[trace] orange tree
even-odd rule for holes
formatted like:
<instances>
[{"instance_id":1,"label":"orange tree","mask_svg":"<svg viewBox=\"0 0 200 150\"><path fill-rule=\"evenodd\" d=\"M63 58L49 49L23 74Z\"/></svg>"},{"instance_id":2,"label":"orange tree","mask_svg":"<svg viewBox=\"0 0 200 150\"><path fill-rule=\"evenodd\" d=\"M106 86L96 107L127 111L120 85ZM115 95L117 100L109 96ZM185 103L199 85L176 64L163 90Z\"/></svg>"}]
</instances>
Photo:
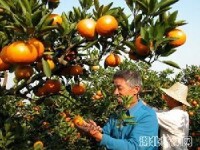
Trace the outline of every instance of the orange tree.
<instances>
[{"instance_id":1,"label":"orange tree","mask_svg":"<svg viewBox=\"0 0 200 150\"><path fill-rule=\"evenodd\" d=\"M155 71L149 70L149 66L155 61L158 61L160 57L167 57L176 51L176 47L181 46L185 41L186 36L183 31L179 30L182 34L171 33L170 31L176 31L178 27L186 23L176 19L178 11L170 12L171 6L178 0L152 0L148 1L144 0L127 0L126 3L132 12L131 16L125 14L123 8L119 7L113 7L111 3L107 5L101 5L98 0L80 0L80 6L74 7L70 11L57 14L53 12L59 4L59 0L19 0L15 1L9 0L0 0L0 31L1 37L0 44L1 76L3 78L0 94L0 118L0 149L93 149L97 148L96 142L85 135L80 134L74 127L73 117L80 115L85 119L92 118L102 126L109 115L116 107L115 99L112 95L112 88L111 83L113 73L118 69L139 67L144 78L144 91L141 96L148 101L152 106L156 106L160 108L165 108L164 103L160 100L160 96L158 90L160 86L169 86L173 81L167 76L173 73L169 69L159 74ZM8 90L6 87L7 76L8 72L14 72L14 86ZM175 62L169 61L161 61L178 69L179 67ZM127 56L131 58L123 63L120 61ZM140 62L144 62L141 66Z\"/></svg>"}]
</instances>

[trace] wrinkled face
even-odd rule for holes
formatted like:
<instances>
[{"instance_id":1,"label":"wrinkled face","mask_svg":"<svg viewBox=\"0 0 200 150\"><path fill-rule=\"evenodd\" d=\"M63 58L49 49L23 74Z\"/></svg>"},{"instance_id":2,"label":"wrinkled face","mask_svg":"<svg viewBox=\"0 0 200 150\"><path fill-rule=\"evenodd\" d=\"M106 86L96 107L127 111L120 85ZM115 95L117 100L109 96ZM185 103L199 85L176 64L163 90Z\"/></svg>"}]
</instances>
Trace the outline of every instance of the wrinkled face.
<instances>
[{"instance_id":1,"label":"wrinkled face","mask_svg":"<svg viewBox=\"0 0 200 150\"><path fill-rule=\"evenodd\" d=\"M132 96L134 98L135 96L136 98L139 91L139 87L138 86L132 87L122 78L117 78L115 79L114 80L114 84L115 88L114 93L118 98L118 102L120 103L121 101L121 97L124 96Z\"/></svg>"}]
</instances>

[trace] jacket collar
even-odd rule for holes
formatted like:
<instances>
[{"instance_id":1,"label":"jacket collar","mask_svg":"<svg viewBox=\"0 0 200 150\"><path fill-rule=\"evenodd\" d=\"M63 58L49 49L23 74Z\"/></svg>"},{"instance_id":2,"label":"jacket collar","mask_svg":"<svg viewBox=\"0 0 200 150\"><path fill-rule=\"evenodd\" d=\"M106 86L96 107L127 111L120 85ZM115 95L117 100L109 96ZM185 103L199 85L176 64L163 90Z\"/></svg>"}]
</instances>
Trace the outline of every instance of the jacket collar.
<instances>
[{"instance_id":1,"label":"jacket collar","mask_svg":"<svg viewBox=\"0 0 200 150\"><path fill-rule=\"evenodd\" d=\"M134 115L141 106L143 106L143 104L141 100L140 101L139 99L137 104L130 108L129 109L128 111L130 116L134 116Z\"/></svg>"}]
</instances>

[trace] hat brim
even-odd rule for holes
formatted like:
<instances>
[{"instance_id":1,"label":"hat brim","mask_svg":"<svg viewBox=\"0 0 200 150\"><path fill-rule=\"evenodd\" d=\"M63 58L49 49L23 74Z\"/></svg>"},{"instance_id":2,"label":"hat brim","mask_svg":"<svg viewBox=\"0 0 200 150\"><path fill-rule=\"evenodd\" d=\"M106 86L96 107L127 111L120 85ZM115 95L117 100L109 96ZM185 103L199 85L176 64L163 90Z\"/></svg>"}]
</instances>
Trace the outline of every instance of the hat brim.
<instances>
[{"instance_id":1,"label":"hat brim","mask_svg":"<svg viewBox=\"0 0 200 150\"><path fill-rule=\"evenodd\" d=\"M179 99L175 93L174 93L170 90L162 88L160 88L162 91L175 100L182 103L183 104L187 106L191 107L191 106L187 101L186 99Z\"/></svg>"}]
</instances>

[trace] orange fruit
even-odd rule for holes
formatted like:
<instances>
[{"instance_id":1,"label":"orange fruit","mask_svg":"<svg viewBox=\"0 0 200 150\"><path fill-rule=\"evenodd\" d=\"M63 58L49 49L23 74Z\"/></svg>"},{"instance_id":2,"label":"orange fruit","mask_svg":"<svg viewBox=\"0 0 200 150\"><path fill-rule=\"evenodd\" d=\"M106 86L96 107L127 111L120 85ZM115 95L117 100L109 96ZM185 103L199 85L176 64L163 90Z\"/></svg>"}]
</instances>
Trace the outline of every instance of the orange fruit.
<instances>
[{"instance_id":1,"label":"orange fruit","mask_svg":"<svg viewBox=\"0 0 200 150\"><path fill-rule=\"evenodd\" d=\"M92 99L97 100L104 98L103 97L102 91L100 90L98 90L92 97Z\"/></svg>"},{"instance_id":2,"label":"orange fruit","mask_svg":"<svg viewBox=\"0 0 200 150\"><path fill-rule=\"evenodd\" d=\"M186 35L182 30L178 29L174 29L172 30L167 33L167 37L170 38L176 38L174 40L169 42L170 45L174 47L177 47L183 45L186 41Z\"/></svg>"},{"instance_id":3,"label":"orange fruit","mask_svg":"<svg viewBox=\"0 0 200 150\"><path fill-rule=\"evenodd\" d=\"M118 27L118 21L115 19L116 18L110 15L105 15L101 17L97 20L96 27L96 32L101 35L104 36L111 36Z\"/></svg>"},{"instance_id":4,"label":"orange fruit","mask_svg":"<svg viewBox=\"0 0 200 150\"><path fill-rule=\"evenodd\" d=\"M0 54L0 56L1 58L4 63L8 63L7 52L7 47L9 46L4 46L1 51Z\"/></svg>"},{"instance_id":5,"label":"orange fruit","mask_svg":"<svg viewBox=\"0 0 200 150\"><path fill-rule=\"evenodd\" d=\"M135 41L136 42L134 42L137 54L141 56L147 56L150 52L150 48L146 45L142 43L142 37L140 36L138 36Z\"/></svg>"},{"instance_id":6,"label":"orange fruit","mask_svg":"<svg viewBox=\"0 0 200 150\"><path fill-rule=\"evenodd\" d=\"M58 93L61 89L61 84L58 80L52 79L50 79L46 81L44 85L44 90L45 88L46 93L50 93L54 94Z\"/></svg>"},{"instance_id":7,"label":"orange fruit","mask_svg":"<svg viewBox=\"0 0 200 150\"><path fill-rule=\"evenodd\" d=\"M71 90L74 95L82 95L86 92L86 88L84 84L80 83L81 84L76 84L72 86Z\"/></svg>"},{"instance_id":8,"label":"orange fruit","mask_svg":"<svg viewBox=\"0 0 200 150\"><path fill-rule=\"evenodd\" d=\"M43 54L45 49L43 43L35 38L32 38L28 40L28 43L33 44L37 50L38 54L38 57L41 57Z\"/></svg>"},{"instance_id":9,"label":"orange fruit","mask_svg":"<svg viewBox=\"0 0 200 150\"><path fill-rule=\"evenodd\" d=\"M96 22L92 19L84 19L80 21L79 21L77 25L77 28L78 32L81 36L86 38L87 39L94 39L96 31L95 29L96 25Z\"/></svg>"},{"instance_id":10,"label":"orange fruit","mask_svg":"<svg viewBox=\"0 0 200 150\"><path fill-rule=\"evenodd\" d=\"M24 65L21 65L17 66L14 72L15 76L18 80L24 79L28 79L32 76L34 72L32 67L30 66Z\"/></svg>"},{"instance_id":11,"label":"orange fruit","mask_svg":"<svg viewBox=\"0 0 200 150\"><path fill-rule=\"evenodd\" d=\"M39 96L43 96L47 94L46 89L42 86L43 87L39 87L35 93L35 95L41 97Z\"/></svg>"},{"instance_id":12,"label":"orange fruit","mask_svg":"<svg viewBox=\"0 0 200 150\"><path fill-rule=\"evenodd\" d=\"M1 57L4 62L11 63L30 63L34 62L37 58L38 57L38 53L37 50L33 44L26 43L22 41L18 41L14 42L10 45L5 48L2 53L2 57Z\"/></svg>"},{"instance_id":13,"label":"orange fruit","mask_svg":"<svg viewBox=\"0 0 200 150\"><path fill-rule=\"evenodd\" d=\"M107 66L114 67L118 66L121 62L121 58L116 54L112 53L108 55L105 60L105 63Z\"/></svg>"},{"instance_id":14,"label":"orange fruit","mask_svg":"<svg viewBox=\"0 0 200 150\"><path fill-rule=\"evenodd\" d=\"M56 14L50 14L49 18L52 19L53 19L52 25L55 26L58 24L62 24L62 17L60 15Z\"/></svg>"},{"instance_id":15,"label":"orange fruit","mask_svg":"<svg viewBox=\"0 0 200 150\"><path fill-rule=\"evenodd\" d=\"M102 97L104 96L100 96L96 94L92 96L92 99L97 100L104 98Z\"/></svg>"},{"instance_id":16,"label":"orange fruit","mask_svg":"<svg viewBox=\"0 0 200 150\"><path fill-rule=\"evenodd\" d=\"M75 66L70 66L70 75L75 75L73 76L83 74L83 68L79 65L73 65Z\"/></svg>"},{"instance_id":17,"label":"orange fruit","mask_svg":"<svg viewBox=\"0 0 200 150\"><path fill-rule=\"evenodd\" d=\"M189 111L189 116L192 117L194 116L194 111Z\"/></svg>"},{"instance_id":18,"label":"orange fruit","mask_svg":"<svg viewBox=\"0 0 200 150\"><path fill-rule=\"evenodd\" d=\"M99 89L96 93L96 95L101 96L103 96L101 89L100 91Z\"/></svg>"},{"instance_id":19,"label":"orange fruit","mask_svg":"<svg viewBox=\"0 0 200 150\"><path fill-rule=\"evenodd\" d=\"M33 146L35 150L36 149L41 149L45 146L44 145L42 141L36 141Z\"/></svg>"},{"instance_id":20,"label":"orange fruit","mask_svg":"<svg viewBox=\"0 0 200 150\"><path fill-rule=\"evenodd\" d=\"M193 106L195 106L199 103L195 100L193 100L192 103Z\"/></svg>"},{"instance_id":21,"label":"orange fruit","mask_svg":"<svg viewBox=\"0 0 200 150\"><path fill-rule=\"evenodd\" d=\"M85 122L83 118L79 115L78 115L73 118L73 122L74 124L79 126L83 126Z\"/></svg>"},{"instance_id":22,"label":"orange fruit","mask_svg":"<svg viewBox=\"0 0 200 150\"><path fill-rule=\"evenodd\" d=\"M1 56L0 57L0 71L4 71L8 69L9 69L10 65L2 61Z\"/></svg>"}]
</instances>

